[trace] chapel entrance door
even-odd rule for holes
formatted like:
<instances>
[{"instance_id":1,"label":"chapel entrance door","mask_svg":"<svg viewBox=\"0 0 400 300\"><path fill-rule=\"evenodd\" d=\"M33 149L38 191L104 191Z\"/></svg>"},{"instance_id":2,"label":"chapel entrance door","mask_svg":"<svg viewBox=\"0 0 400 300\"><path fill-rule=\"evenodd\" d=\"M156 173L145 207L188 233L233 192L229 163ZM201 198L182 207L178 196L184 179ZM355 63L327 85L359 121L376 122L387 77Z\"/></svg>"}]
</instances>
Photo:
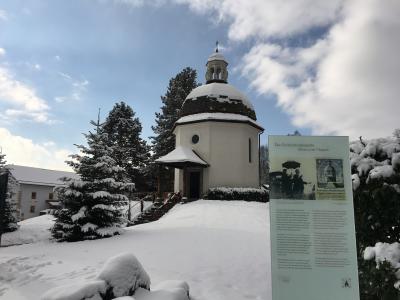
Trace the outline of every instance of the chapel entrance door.
<instances>
[{"instance_id":1,"label":"chapel entrance door","mask_svg":"<svg viewBox=\"0 0 400 300\"><path fill-rule=\"evenodd\" d=\"M199 171L191 171L189 174L189 198L192 199L198 199L200 198L200 194L201 172Z\"/></svg>"}]
</instances>

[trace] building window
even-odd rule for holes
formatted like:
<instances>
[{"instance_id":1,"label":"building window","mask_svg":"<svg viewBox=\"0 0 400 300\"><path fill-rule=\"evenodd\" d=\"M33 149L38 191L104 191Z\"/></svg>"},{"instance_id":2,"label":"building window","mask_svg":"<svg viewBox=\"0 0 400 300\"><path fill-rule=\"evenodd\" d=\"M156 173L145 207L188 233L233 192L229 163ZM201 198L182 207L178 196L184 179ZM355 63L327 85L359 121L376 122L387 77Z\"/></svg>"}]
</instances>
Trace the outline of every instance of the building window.
<instances>
[{"instance_id":1,"label":"building window","mask_svg":"<svg viewBox=\"0 0 400 300\"><path fill-rule=\"evenodd\" d=\"M30 213L34 213L35 211L35 205L31 205L30 208Z\"/></svg>"},{"instance_id":2,"label":"building window","mask_svg":"<svg viewBox=\"0 0 400 300\"><path fill-rule=\"evenodd\" d=\"M35 200L36 198L36 192L32 192L31 197L31 199Z\"/></svg>"},{"instance_id":3,"label":"building window","mask_svg":"<svg viewBox=\"0 0 400 300\"><path fill-rule=\"evenodd\" d=\"M51 191L49 194L49 200L53 200L54 199L54 195Z\"/></svg>"},{"instance_id":4,"label":"building window","mask_svg":"<svg viewBox=\"0 0 400 300\"><path fill-rule=\"evenodd\" d=\"M192 142L193 144L197 144L199 141L199 136L196 134L192 136Z\"/></svg>"},{"instance_id":5,"label":"building window","mask_svg":"<svg viewBox=\"0 0 400 300\"><path fill-rule=\"evenodd\" d=\"M248 147L249 155L248 153L249 163L253 162L252 161L252 149L251 140L249 137L248 143Z\"/></svg>"}]
</instances>

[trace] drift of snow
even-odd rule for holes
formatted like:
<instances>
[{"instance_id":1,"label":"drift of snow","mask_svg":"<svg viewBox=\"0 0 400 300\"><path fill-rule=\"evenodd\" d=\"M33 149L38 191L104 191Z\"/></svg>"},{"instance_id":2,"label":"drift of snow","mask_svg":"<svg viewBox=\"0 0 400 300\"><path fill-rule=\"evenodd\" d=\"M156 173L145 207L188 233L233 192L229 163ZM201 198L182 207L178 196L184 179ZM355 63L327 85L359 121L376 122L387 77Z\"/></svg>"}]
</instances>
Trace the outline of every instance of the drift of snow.
<instances>
[{"instance_id":1,"label":"drift of snow","mask_svg":"<svg viewBox=\"0 0 400 300\"><path fill-rule=\"evenodd\" d=\"M97 300L101 300L100 294L105 294L106 290L106 283L101 280L96 280L94 281L90 281L76 284L57 287L52 289L47 292L42 296L42 300L79 300L86 299Z\"/></svg>"}]
</instances>

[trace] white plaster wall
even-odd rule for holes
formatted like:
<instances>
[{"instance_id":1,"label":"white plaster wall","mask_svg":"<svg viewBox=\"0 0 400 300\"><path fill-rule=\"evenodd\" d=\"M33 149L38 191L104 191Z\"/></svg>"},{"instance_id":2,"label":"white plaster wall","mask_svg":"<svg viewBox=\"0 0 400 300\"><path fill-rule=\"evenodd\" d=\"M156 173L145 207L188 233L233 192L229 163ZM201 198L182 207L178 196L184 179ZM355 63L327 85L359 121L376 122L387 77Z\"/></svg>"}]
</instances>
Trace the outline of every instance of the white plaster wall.
<instances>
[{"instance_id":1,"label":"white plaster wall","mask_svg":"<svg viewBox=\"0 0 400 300\"><path fill-rule=\"evenodd\" d=\"M196 151L197 154L204 160L208 162L209 158L210 150L210 127L209 122L205 122L201 123L196 123L183 125L179 125L175 128L174 133L176 137L176 146L182 146L190 148ZM175 171L175 192L179 191L183 192L183 170L177 169ZM208 189L209 175L208 168L203 168L203 185L201 190L204 192ZM192 143L192 136L196 134L199 136L199 141L196 145Z\"/></svg>"},{"instance_id":2,"label":"white plaster wall","mask_svg":"<svg viewBox=\"0 0 400 300\"><path fill-rule=\"evenodd\" d=\"M212 148L210 154L209 183L209 187L217 187L221 186L234 187L259 187L259 164L258 141L258 136L259 130L245 123L234 123L210 122L211 142ZM251 163L249 161L249 150L248 141L250 137L252 145Z\"/></svg>"},{"instance_id":3,"label":"white plaster wall","mask_svg":"<svg viewBox=\"0 0 400 300\"><path fill-rule=\"evenodd\" d=\"M17 203L17 207L19 207L20 213L20 219L22 220L34 217L39 216L40 211L49 208L45 200L49 200L49 193L52 193L54 188L53 186L47 186L27 184L19 184L19 191L21 194L20 199L20 203ZM34 213L31 213L30 210L31 205L35 205L35 209ZM36 200L32 199L32 192L36 192ZM14 197L18 197L18 190ZM56 195L54 192L54 200L56 200Z\"/></svg>"},{"instance_id":4,"label":"white plaster wall","mask_svg":"<svg viewBox=\"0 0 400 300\"><path fill-rule=\"evenodd\" d=\"M203 170L203 184L202 191L205 192L211 187L227 186L228 187L259 187L259 165L258 138L259 130L248 124L243 123L221 122L208 121L198 123L179 125L175 128L176 141L176 145L184 146L194 150L211 165ZM175 170L175 192L182 190L183 174L183 170ZM248 141L249 137L252 141L252 162L249 164L248 145ZM200 139L197 144L193 144L191 140L194 134L198 134Z\"/></svg>"}]
</instances>

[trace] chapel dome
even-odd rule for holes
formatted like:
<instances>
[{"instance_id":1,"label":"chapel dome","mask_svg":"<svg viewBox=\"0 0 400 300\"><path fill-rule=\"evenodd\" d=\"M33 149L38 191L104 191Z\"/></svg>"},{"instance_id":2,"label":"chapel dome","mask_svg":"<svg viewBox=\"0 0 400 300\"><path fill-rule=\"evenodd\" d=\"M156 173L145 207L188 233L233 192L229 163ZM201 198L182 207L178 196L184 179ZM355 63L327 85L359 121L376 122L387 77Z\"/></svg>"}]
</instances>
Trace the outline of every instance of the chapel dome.
<instances>
[{"instance_id":1,"label":"chapel dome","mask_svg":"<svg viewBox=\"0 0 400 300\"><path fill-rule=\"evenodd\" d=\"M207 63L206 84L193 89L186 98L182 106L180 113L182 117L189 115L201 113L230 113L244 115L256 121L256 115L253 106L246 96L233 86L227 83L228 72L227 67L228 63L222 54L218 52L218 47L215 52L209 56Z\"/></svg>"}]
</instances>

